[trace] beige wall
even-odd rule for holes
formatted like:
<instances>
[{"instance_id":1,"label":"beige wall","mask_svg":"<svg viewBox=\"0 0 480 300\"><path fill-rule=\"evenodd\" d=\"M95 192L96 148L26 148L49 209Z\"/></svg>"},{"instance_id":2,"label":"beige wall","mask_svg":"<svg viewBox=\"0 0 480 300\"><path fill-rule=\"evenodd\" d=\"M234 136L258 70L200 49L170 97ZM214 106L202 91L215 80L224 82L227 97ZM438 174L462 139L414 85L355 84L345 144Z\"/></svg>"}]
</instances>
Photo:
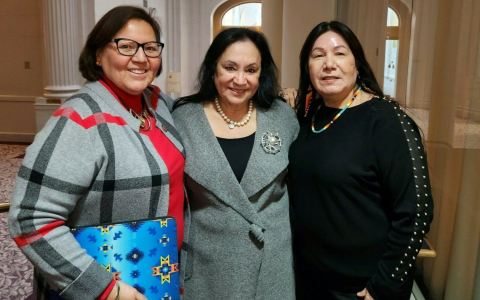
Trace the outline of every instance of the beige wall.
<instances>
[{"instance_id":1,"label":"beige wall","mask_svg":"<svg viewBox=\"0 0 480 300\"><path fill-rule=\"evenodd\" d=\"M11 142L20 142L24 143L32 141L36 130L36 126L34 108L34 98L29 96L10 95L8 96L0 96L0 142L4 141Z\"/></svg>"},{"instance_id":2,"label":"beige wall","mask_svg":"<svg viewBox=\"0 0 480 300\"><path fill-rule=\"evenodd\" d=\"M41 1L35 0L26 0L22 1L10 0L2 0L0 10L0 36L2 40L2 55L0 55L0 64L2 68L0 75L0 95L37 95L41 93L43 88L42 75L42 67L43 39L41 17L42 14ZM29 64L29 67L24 65Z\"/></svg>"},{"instance_id":3,"label":"beige wall","mask_svg":"<svg viewBox=\"0 0 480 300\"><path fill-rule=\"evenodd\" d=\"M338 18L347 22L357 34L361 40L368 58L380 79L383 65L384 8L387 0L263 0L264 7L263 18L264 31L269 41L274 58L278 66L282 87L296 87L298 83L298 55L306 35L318 22ZM36 132L33 104L34 98L42 95L44 83L42 14L42 0L2 0L0 4L0 33L6 46L0 60L2 70L0 77L0 116L3 120L0 124L0 141L5 141L5 135L10 136L12 128L7 124L16 124L20 118L28 120L19 132L32 134ZM149 0L148 5L157 8L157 14L162 22L166 22L169 17L181 19L181 29L177 32L164 32L181 38L181 49L174 49L171 45L167 45L166 51L173 51L180 59L182 82L182 95L188 94L193 88L197 72L203 56L211 41L211 24L213 11L225 0L181 0L181 14L177 16L166 16L164 8L165 4L172 0ZM435 49L435 32L437 32L437 9L436 0L413 1L410 60L406 98L408 107L429 108L432 101L432 81L435 53L442 49ZM455 110L457 116L467 116L480 122L480 101L472 96L457 102L455 107L448 108ZM99 15L115 5L129 3L143 6L143 0L121 0L109 1L108 5L100 0L83 0L87 6L94 6L89 14ZM477 95L480 91L480 52L475 55L477 68L466 77L473 82L467 87L469 95ZM459 68L448 70L448 77L455 78L463 71ZM93 22L82 21L87 26L83 31L88 32ZM164 59L165 75L168 70L168 60L165 55ZM164 78L160 78L158 83L164 87ZM21 113L21 117L17 114L11 113L12 109ZM25 68L25 62L29 62L30 68Z\"/></svg>"},{"instance_id":4,"label":"beige wall","mask_svg":"<svg viewBox=\"0 0 480 300\"><path fill-rule=\"evenodd\" d=\"M432 49L435 47L435 36L438 5L436 0L426 0L422 1L413 1L412 31L410 57L410 62L409 79L407 85L407 107L429 109L431 100L431 88L433 72L433 61L434 57Z\"/></svg>"},{"instance_id":5,"label":"beige wall","mask_svg":"<svg viewBox=\"0 0 480 300\"><path fill-rule=\"evenodd\" d=\"M293 87L298 87L299 71L299 54L304 41L313 27L322 21L326 21L334 19L336 15L336 0L284 0L283 15L282 55L281 70L281 86L286 88Z\"/></svg>"},{"instance_id":6,"label":"beige wall","mask_svg":"<svg viewBox=\"0 0 480 300\"><path fill-rule=\"evenodd\" d=\"M283 4L283 0L262 0L262 32L264 33L268 40L272 55L279 71L279 79L281 80L282 55L282 44Z\"/></svg>"},{"instance_id":7,"label":"beige wall","mask_svg":"<svg viewBox=\"0 0 480 300\"><path fill-rule=\"evenodd\" d=\"M476 121L476 122L480 122L480 101L479 97L480 93L480 47L477 47L476 61L475 72L471 75L473 76L470 96L467 101L467 103L470 103L470 107L468 104L462 103L460 107L463 117L465 112L466 116L467 117Z\"/></svg>"},{"instance_id":8,"label":"beige wall","mask_svg":"<svg viewBox=\"0 0 480 300\"><path fill-rule=\"evenodd\" d=\"M348 25L357 36L363 47L367 59L380 85L383 85L385 46L386 26L387 8L388 0L338 0L338 19Z\"/></svg>"},{"instance_id":9,"label":"beige wall","mask_svg":"<svg viewBox=\"0 0 480 300\"><path fill-rule=\"evenodd\" d=\"M0 4L0 35L2 39L2 55L0 55L0 64L2 68L0 75L0 141L26 142L30 141L36 131L33 104L35 97L41 95L43 88L43 65L42 58L43 53L42 12L41 1L35 0L25 0L21 1L11 0L2 0Z\"/></svg>"}]
</instances>

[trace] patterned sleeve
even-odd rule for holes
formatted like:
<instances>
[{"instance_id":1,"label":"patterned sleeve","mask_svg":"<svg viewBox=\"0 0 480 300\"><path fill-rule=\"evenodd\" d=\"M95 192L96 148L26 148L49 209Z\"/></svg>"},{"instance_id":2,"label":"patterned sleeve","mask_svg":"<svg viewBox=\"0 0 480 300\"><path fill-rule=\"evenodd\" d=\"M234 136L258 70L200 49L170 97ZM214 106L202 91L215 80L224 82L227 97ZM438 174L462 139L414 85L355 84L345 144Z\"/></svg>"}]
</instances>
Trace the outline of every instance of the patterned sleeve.
<instances>
[{"instance_id":1,"label":"patterned sleeve","mask_svg":"<svg viewBox=\"0 0 480 300\"><path fill-rule=\"evenodd\" d=\"M70 215L87 191L97 171L94 158L95 150L92 144L92 139L85 128L71 120L78 116L72 107L63 106L57 110L44 127L36 136L34 141L27 149L26 154L19 171L9 213L9 230L16 243L51 287L58 290L65 299L94 299L108 286L112 279L111 275L100 266L79 246L66 223Z\"/></svg>"},{"instance_id":2,"label":"patterned sleeve","mask_svg":"<svg viewBox=\"0 0 480 300\"><path fill-rule=\"evenodd\" d=\"M376 300L387 299L395 299L409 294L414 275L415 263L418 253L422 245L424 236L428 232L433 216L433 203L429 181L427 161L420 133L414 121L394 102L390 100L390 106L378 127L376 141L375 153L378 159L380 177L388 208L391 219L391 228L388 234L387 243L387 249L377 268L377 272L371 279L367 285L369 291Z\"/></svg>"}]
</instances>

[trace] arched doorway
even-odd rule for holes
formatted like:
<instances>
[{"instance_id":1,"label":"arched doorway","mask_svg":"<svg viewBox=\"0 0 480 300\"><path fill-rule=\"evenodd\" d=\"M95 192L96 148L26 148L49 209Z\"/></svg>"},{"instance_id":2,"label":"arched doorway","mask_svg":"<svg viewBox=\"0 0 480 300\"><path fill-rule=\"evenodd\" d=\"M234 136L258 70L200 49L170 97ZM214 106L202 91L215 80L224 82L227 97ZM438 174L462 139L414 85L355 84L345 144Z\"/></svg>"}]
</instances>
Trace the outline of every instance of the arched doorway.
<instances>
[{"instance_id":1,"label":"arched doorway","mask_svg":"<svg viewBox=\"0 0 480 300\"><path fill-rule=\"evenodd\" d=\"M259 1L251 1L231 0L225 2L216 9L213 16L213 34L214 36L224 29L230 27L246 27L257 31L261 31L262 13L262 3Z\"/></svg>"},{"instance_id":2,"label":"arched doorway","mask_svg":"<svg viewBox=\"0 0 480 300\"><path fill-rule=\"evenodd\" d=\"M413 5L411 0L388 0L388 6L386 30L385 45L384 78L384 93L394 97L402 106L407 106L407 102L408 94L407 90L408 84L408 76L410 61L410 49L411 21Z\"/></svg>"},{"instance_id":3,"label":"arched doorway","mask_svg":"<svg viewBox=\"0 0 480 300\"><path fill-rule=\"evenodd\" d=\"M385 58L384 71L383 90L385 94L392 97L396 97L397 79L398 62L399 46L399 20L398 15L392 8L388 7L387 18L386 40L385 47Z\"/></svg>"}]
</instances>

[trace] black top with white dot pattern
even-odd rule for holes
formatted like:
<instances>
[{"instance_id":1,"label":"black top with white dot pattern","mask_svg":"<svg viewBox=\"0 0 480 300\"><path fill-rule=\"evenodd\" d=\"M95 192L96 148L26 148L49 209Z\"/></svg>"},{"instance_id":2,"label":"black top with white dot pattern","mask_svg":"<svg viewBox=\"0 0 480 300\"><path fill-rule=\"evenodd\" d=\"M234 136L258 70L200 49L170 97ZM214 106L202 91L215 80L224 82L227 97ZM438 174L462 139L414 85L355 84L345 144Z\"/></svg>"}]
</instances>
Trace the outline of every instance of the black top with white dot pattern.
<instances>
[{"instance_id":1,"label":"black top with white dot pattern","mask_svg":"<svg viewBox=\"0 0 480 300\"><path fill-rule=\"evenodd\" d=\"M319 280L318 285L349 292L358 291L366 287L375 299L404 299L404 295L409 295L412 281L416 257L421 246L424 235L429 229L433 211L433 203L430 189L426 157L419 130L413 121L395 102L376 98L350 108L329 128L320 134L313 134L308 123L302 124L298 138L290 147L289 187L291 196L295 252L300 261L315 269L315 280ZM334 108L323 107L315 118L319 123L328 122L339 110Z\"/></svg>"}]
</instances>

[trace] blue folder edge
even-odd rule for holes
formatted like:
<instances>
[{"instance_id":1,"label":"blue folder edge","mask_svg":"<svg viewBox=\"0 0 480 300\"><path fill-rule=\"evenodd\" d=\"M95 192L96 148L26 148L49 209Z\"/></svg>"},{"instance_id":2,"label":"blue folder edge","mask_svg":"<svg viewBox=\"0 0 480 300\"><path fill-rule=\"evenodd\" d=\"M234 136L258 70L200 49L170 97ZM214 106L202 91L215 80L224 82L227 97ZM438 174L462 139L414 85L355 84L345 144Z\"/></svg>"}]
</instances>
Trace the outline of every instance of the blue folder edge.
<instances>
[{"instance_id":1,"label":"blue folder edge","mask_svg":"<svg viewBox=\"0 0 480 300\"><path fill-rule=\"evenodd\" d=\"M180 276L177 241L177 226L174 218L168 216L152 219L131 221L101 225L76 227L70 230L83 249L116 278L134 287L149 299L180 300Z\"/></svg>"}]
</instances>

